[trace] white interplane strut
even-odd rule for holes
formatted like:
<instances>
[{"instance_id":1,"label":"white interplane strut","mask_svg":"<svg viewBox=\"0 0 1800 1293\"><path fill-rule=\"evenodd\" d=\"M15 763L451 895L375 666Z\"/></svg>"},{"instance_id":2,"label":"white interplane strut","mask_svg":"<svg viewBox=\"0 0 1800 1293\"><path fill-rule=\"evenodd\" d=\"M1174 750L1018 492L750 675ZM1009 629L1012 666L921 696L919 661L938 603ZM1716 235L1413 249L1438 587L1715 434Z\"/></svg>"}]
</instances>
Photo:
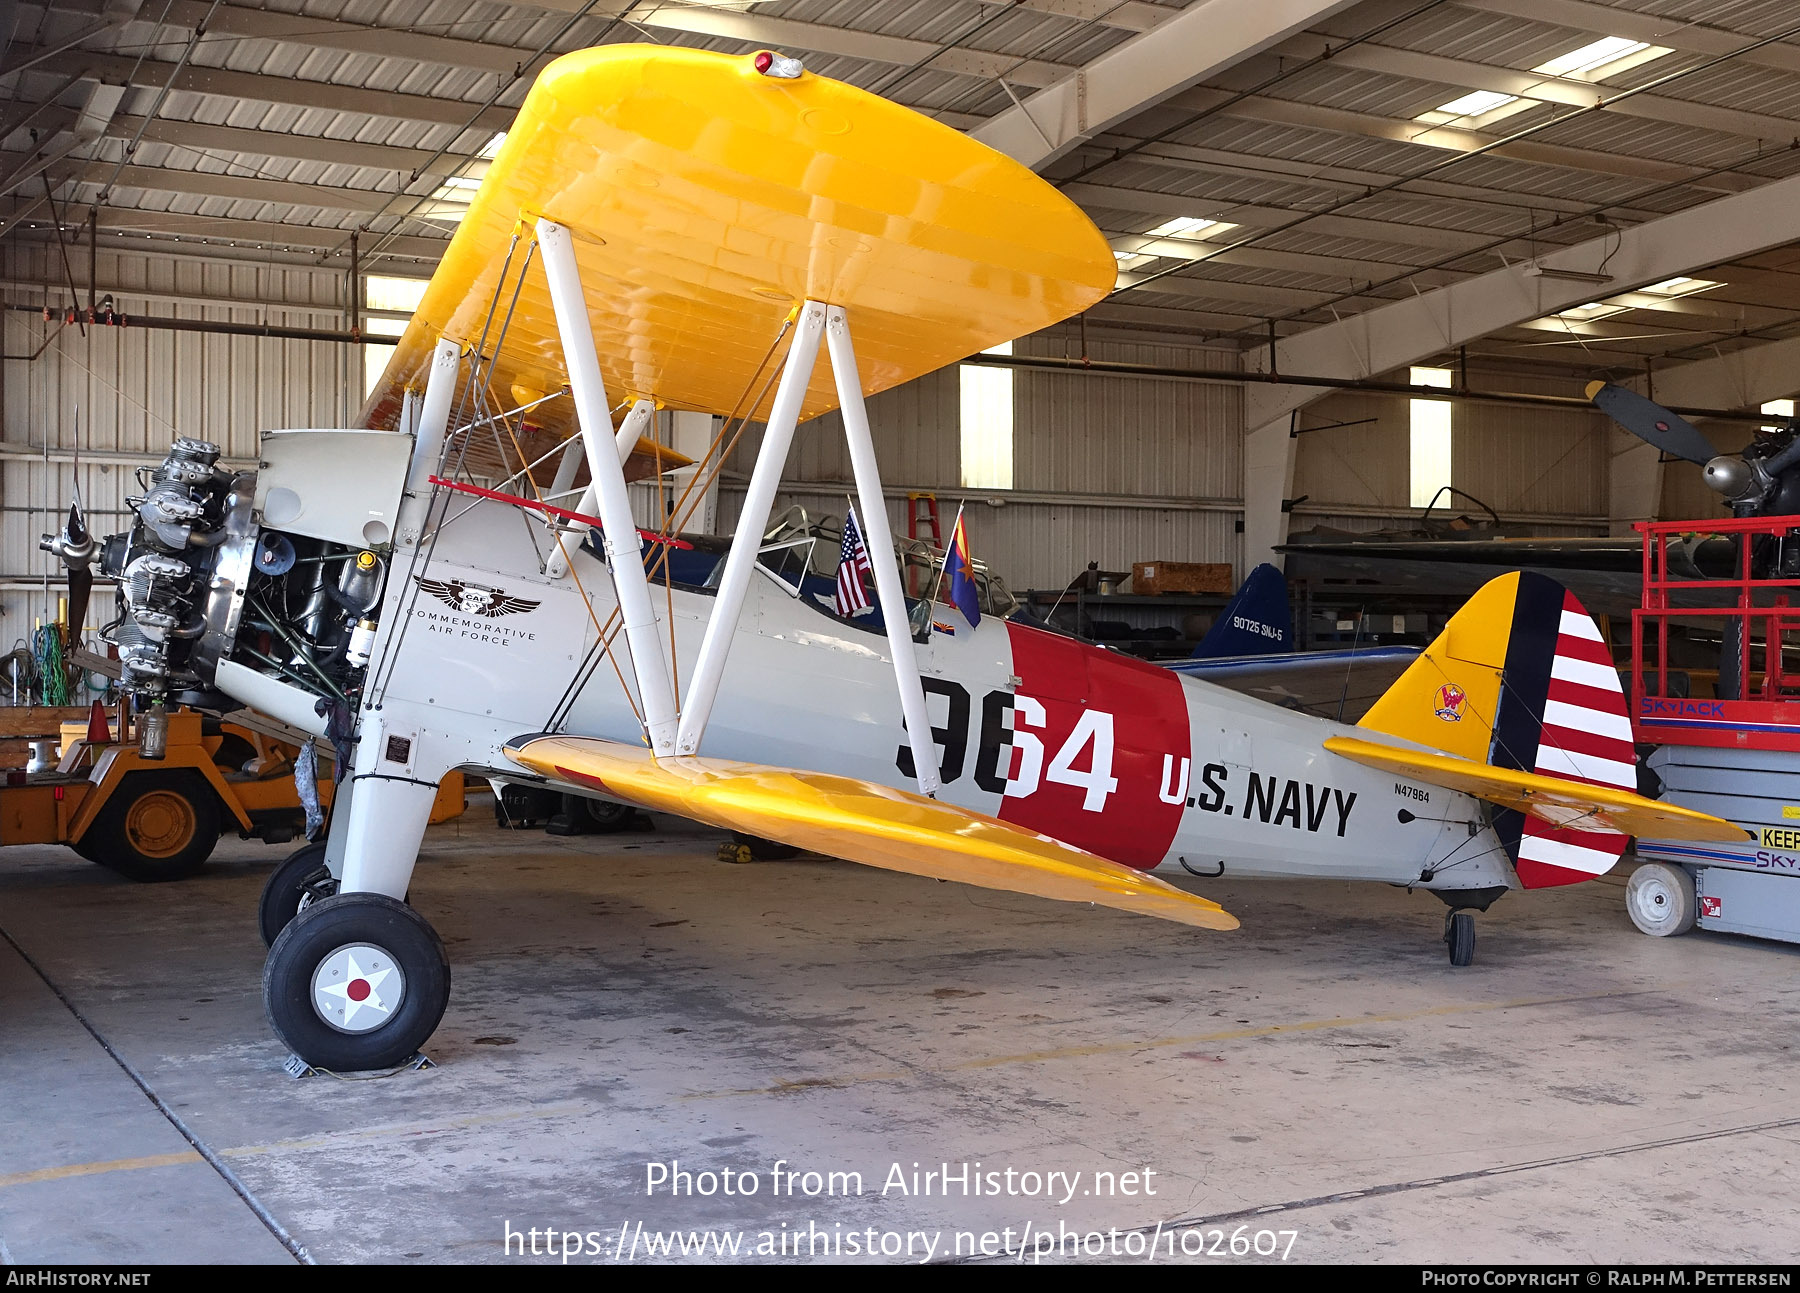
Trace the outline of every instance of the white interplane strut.
<instances>
[{"instance_id":1,"label":"white interplane strut","mask_svg":"<svg viewBox=\"0 0 1800 1293\"><path fill-rule=\"evenodd\" d=\"M825 307L818 302L803 302L763 436L684 705L676 746L680 754L696 753L712 709L770 511L817 356L825 321Z\"/></svg>"},{"instance_id":2,"label":"white interplane strut","mask_svg":"<svg viewBox=\"0 0 1800 1293\"><path fill-rule=\"evenodd\" d=\"M657 757L697 753L716 699L770 513L823 340L827 342L870 553L888 555L871 562L918 783L923 793L935 795L940 783L934 743L848 321L844 308L809 300L798 306L793 334L682 710L677 714L622 467L653 417L653 402L639 398L615 437L569 231L546 219L536 227L591 479L577 511L598 511L652 749ZM545 561L545 574L559 578L567 569L567 551L558 550ZM587 528L575 521L573 534Z\"/></svg>"},{"instance_id":3,"label":"white interplane strut","mask_svg":"<svg viewBox=\"0 0 1800 1293\"><path fill-rule=\"evenodd\" d=\"M660 758L674 752L677 721L668 665L664 655L642 558L642 545L632 512L572 242L568 229L544 218L538 220L537 233L589 469L596 506L603 526L603 544L612 574L648 736L654 753Z\"/></svg>"},{"instance_id":4,"label":"white interplane strut","mask_svg":"<svg viewBox=\"0 0 1800 1293\"><path fill-rule=\"evenodd\" d=\"M856 486L867 549L873 554L892 554L894 547L847 317L842 307L832 306L827 310L827 342ZM937 759L899 573L894 560L877 557L871 561L918 782L925 794L934 794L939 786Z\"/></svg>"}]
</instances>

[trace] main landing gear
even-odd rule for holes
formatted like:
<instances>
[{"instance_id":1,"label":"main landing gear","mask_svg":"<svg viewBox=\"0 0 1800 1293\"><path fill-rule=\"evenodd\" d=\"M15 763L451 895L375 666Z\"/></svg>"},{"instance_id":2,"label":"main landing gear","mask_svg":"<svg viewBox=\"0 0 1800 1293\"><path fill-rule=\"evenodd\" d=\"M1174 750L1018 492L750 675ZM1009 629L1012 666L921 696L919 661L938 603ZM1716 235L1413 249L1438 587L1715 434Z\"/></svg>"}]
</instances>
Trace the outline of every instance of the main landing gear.
<instances>
[{"instance_id":1,"label":"main landing gear","mask_svg":"<svg viewBox=\"0 0 1800 1293\"><path fill-rule=\"evenodd\" d=\"M362 892L323 897L306 905L281 931L270 950L263 976L264 1001L274 1030L291 1051L313 1067L331 1071L375 1070L402 1066L417 1053L439 1024L448 1004L451 976L444 944L429 924L404 902L381 894Z\"/></svg>"}]
</instances>

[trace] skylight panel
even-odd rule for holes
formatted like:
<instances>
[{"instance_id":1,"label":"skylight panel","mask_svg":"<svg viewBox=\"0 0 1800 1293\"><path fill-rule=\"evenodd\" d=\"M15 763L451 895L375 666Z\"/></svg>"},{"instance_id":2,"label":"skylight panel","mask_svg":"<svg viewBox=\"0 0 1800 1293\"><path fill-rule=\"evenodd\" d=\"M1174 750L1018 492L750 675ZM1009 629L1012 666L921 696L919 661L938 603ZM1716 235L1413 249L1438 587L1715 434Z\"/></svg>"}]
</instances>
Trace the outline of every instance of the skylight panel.
<instances>
[{"instance_id":1,"label":"skylight panel","mask_svg":"<svg viewBox=\"0 0 1800 1293\"><path fill-rule=\"evenodd\" d=\"M1237 226L1203 217L1176 217L1165 222L1148 231L1147 236L1197 240L1214 236Z\"/></svg>"},{"instance_id":2,"label":"skylight panel","mask_svg":"<svg viewBox=\"0 0 1800 1293\"><path fill-rule=\"evenodd\" d=\"M1673 52L1669 49L1621 37L1604 37L1535 67L1533 71L1543 75L1594 80L1623 71Z\"/></svg>"}]
</instances>

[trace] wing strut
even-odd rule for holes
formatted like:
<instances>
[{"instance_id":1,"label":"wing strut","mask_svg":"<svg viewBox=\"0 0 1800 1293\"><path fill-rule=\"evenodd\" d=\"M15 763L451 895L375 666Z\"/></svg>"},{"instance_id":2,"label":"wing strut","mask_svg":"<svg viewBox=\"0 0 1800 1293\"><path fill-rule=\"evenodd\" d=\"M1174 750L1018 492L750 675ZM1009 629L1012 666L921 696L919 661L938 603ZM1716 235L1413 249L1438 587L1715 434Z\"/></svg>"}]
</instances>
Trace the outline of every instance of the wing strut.
<instances>
[{"instance_id":1,"label":"wing strut","mask_svg":"<svg viewBox=\"0 0 1800 1293\"><path fill-rule=\"evenodd\" d=\"M633 515L572 241L569 229L544 218L536 222L539 243L588 464L596 508L603 524L603 542L615 587L652 750L659 758L673 753L678 725L669 671L641 557L641 542Z\"/></svg>"},{"instance_id":2,"label":"wing strut","mask_svg":"<svg viewBox=\"0 0 1800 1293\"><path fill-rule=\"evenodd\" d=\"M569 230L547 219L538 220L537 233L591 480L577 511L598 511L652 750L656 758L697 753L715 702L767 521L823 340L828 346L886 633L920 790L934 796L939 787L938 762L900 579L847 315L842 307L803 301L701 645L685 703L677 712L621 463L647 427L655 406L639 398L616 437ZM546 575L559 576L567 562L560 552L546 562Z\"/></svg>"},{"instance_id":3,"label":"wing strut","mask_svg":"<svg viewBox=\"0 0 1800 1293\"><path fill-rule=\"evenodd\" d=\"M824 324L825 306L808 300L802 304L736 527L688 690L677 740L678 753L695 754L710 716L767 521L816 360Z\"/></svg>"},{"instance_id":4,"label":"wing strut","mask_svg":"<svg viewBox=\"0 0 1800 1293\"><path fill-rule=\"evenodd\" d=\"M938 757L928 717L900 576L891 555L895 550L846 313L839 305L827 309L827 341L860 507L865 543L869 551L918 781L923 794L934 797L939 786Z\"/></svg>"},{"instance_id":5,"label":"wing strut","mask_svg":"<svg viewBox=\"0 0 1800 1293\"><path fill-rule=\"evenodd\" d=\"M803 303L721 578L716 604L706 629L680 722L675 752L688 756L697 752L715 700L762 537L817 358L822 334L826 338L863 514L866 546L869 550L920 791L933 797L939 787L938 765L903 594L892 556L894 549L872 443L859 373L843 308L809 300Z\"/></svg>"}]
</instances>

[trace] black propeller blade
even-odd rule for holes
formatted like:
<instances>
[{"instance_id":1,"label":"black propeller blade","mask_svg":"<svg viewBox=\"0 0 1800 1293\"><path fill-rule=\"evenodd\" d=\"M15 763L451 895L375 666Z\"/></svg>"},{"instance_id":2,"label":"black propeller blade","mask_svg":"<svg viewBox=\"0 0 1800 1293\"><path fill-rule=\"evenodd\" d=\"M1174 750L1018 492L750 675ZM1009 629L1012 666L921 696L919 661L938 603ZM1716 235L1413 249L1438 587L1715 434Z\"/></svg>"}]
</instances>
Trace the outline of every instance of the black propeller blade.
<instances>
[{"instance_id":1,"label":"black propeller blade","mask_svg":"<svg viewBox=\"0 0 1800 1293\"><path fill-rule=\"evenodd\" d=\"M62 535L44 535L39 547L61 558L67 570L68 614L71 645L79 644L94 580L91 565L95 544L86 524L77 495L71 505Z\"/></svg>"},{"instance_id":2,"label":"black propeller blade","mask_svg":"<svg viewBox=\"0 0 1800 1293\"><path fill-rule=\"evenodd\" d=\"M1664 452L1703 466L1719 454L1712 443L1689 422L1645 397L1614 383L1593 382L1586 387L1586 395L1594 405L1627 430Z\"/></svg>"},{"instance_id":3,"label":"black propeller blade","mask_svg":"<svg viewBox=\"0 0 1800 1293\"><path fill-rule=\"evenodd\" d=\"M69 638L71 648L82 641L86 613L94 580L91 564L84 559L81 564L70 566L68 572L69 605L68 610ZM78 501L73 501L65 528L65 537L72 551L92 551L92 541L81 513Z\"/></svg>"}]
</instances>

